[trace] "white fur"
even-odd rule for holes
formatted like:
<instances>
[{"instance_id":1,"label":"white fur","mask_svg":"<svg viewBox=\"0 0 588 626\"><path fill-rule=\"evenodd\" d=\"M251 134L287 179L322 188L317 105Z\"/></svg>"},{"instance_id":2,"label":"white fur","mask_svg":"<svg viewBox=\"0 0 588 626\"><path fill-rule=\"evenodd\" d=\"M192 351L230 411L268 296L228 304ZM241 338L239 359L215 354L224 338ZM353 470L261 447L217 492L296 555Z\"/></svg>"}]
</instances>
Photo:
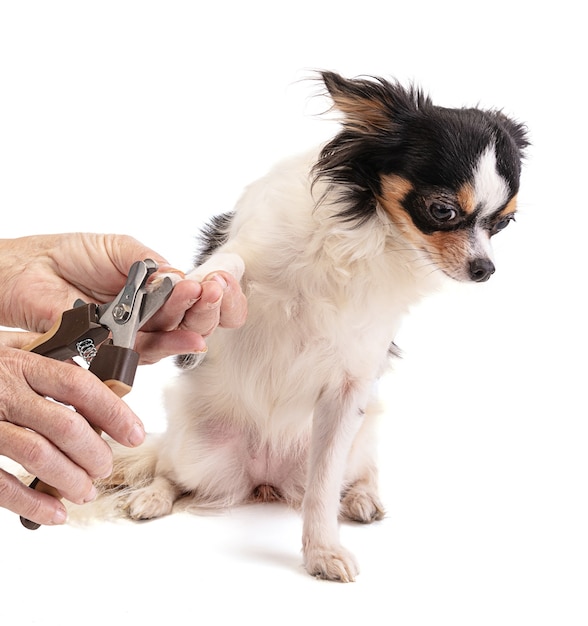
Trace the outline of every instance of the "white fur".
<instances>
[{"instance_id":1,"label":"white fur","mask_svg":"<svg viewBox=\"0 0 588 626\"><path fill-rule=\"evenodd\" d=\"M474 190L476 206L481 206L481 216L490 215L502 207L509 197L509 190L508 185L504 178L500 175L497 169L496 151L494 144L490 144L482 154L474 171Z\"/></svg>"},{"instance_id":2,"label":"white fur","mask_svg":"<svg viewBox=\"0 0 588 626\"><path fill-rule=\"evenodd\" d=\"M474 194L476 206L481 206L481 217L491 215L502 207L507 200L509 195L508 185L504 178L500 175L497 169L496 153L494 144L491 144L481 155L474 171ZM472 258L484 257L493 260L493 252L488 231L478 226L474 228L471 249Z\"/></svg>"},{"instance_id":3,"label":"white fur","mask_svg":"<svg viewBox=\"0 0 588 626\"><path fill-rule=\"evenodd\" d=\"M490 235L487 230L479 226L475 226L473 229L473 240L470 254L471 258L486 258L493 261L494 256Z\"/></svg>"},{"instance_id":4,"label":"white fur","mask_svg":"<svg viewBox=\"0 0 588 626\"><path fill-rule=\"evenodd\" d=\"M209 352L197 368L182 372L166 392L169 426L157 444L146 449L156 456L145 460L139 448L136 464L125 459L116 470L127 484L142 484L154 477L153 482L126 494L125 505L133 518L150 518L169 513L181 494L191 493L184 506L225 506L276 495L303 510L303 558L309 574L342 581L352 581L359 570L353 557L338 542L338 517L369 522L384 515L378 497L373 428L380 409L373 395L374 383L387 367L389 347L408 308L436 286L442 272L433 272L423 253L403 239L383 210L378 209L377 220L355 227L333 219L337 198L332 191L317 205L326 189L319 183L311 190L310 169L318 154L314 153L278 165L269 175L249 187L238 204L228 241L217 253L238 255L246 263L242 285L248 300L248 321L238 330L217 329L209 339ZM226 257L212 256L205 270L219 269Z\"/></svg>"}]
</instances>

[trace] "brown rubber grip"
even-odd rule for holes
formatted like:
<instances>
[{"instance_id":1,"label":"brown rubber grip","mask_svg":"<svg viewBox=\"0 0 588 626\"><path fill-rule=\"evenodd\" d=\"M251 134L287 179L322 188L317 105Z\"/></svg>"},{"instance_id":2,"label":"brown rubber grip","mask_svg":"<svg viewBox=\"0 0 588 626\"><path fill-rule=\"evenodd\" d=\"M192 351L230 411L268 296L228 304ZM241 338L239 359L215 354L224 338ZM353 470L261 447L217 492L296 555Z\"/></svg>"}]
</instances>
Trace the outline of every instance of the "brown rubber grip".
<instances>
[{"instance_id":1,"label":"brown rubber grip","mask_svg":"<svg viewBox=\"0 0 588 626\"><path fill-rule=\"evenodd\" d=\"M108 342L103 344L91 364L89 370L93 373L108 386L120 397L126 395L132 388L136 371L139 361L139 354L132 349L114 345Z\"/></svg>"},{"instance_id":2,"label":"brown rubber grip","mask_svg":"<svg viewBox=\"0 0 588 626\"><path fill-rule=\"evenodd\" d=\"M118 397L122 398L130 392L132 388L131 386L119 380L113 380L109 380L103 381L105 385L111 389Z\"/></svg>"},{"instance_id":3,"label":"brown rubber grip","mask_svg":"<svg viewBox=\"0 0 588 626\"><path fill-rule=\"evenodd\" d=\"M26 351L34 352L36 348L47 342L55 336L59 330L62 323L63 316L62 314L49 331L41 335L31 342L23 347L22 349Z\"/></svg>"},{"instance_id":4,"label":"brown rubber grip","mask_svg":"<svg viewBox=\"0 0 588 626\"><path fill-rule=\"evenodd\" d=\"M22 348L27 351L34 352L58 360L67 360L78 354L78 343L81 339L92 340L97 346L108 337L109 331L96 322L96 304L89 304L65 311L54 324L51 329Z\"/></svg>"},{"instance_id":5,"label":"brown rubber grip","mask_svg":"<svg viewBox=\"0 0 588 626\"><path fill-rule=\"evenodd\" d=\"M60 500L62 499L61 494L53 487L41 481L36 477L29 486L30 488L40 492L45 493L54 497ZM23 526L30 530L35 530L39 528L40 524L27 519L20 515L20 520Z\"/></svg>"}]
</instances>

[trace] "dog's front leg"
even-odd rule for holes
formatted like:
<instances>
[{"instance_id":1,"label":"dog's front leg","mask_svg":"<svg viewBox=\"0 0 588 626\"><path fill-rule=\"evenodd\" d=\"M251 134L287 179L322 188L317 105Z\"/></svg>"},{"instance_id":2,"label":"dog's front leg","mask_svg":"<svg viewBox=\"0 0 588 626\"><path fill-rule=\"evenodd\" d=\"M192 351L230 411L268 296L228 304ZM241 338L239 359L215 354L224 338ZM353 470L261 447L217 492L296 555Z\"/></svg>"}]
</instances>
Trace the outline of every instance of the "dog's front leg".
<instances>
[{"instance_id":1,"label":"dog's front leg","mask_svg":"<svg viewBox=\"0 0 588 626\"><path fill-rule=\"evenodd\" d=\"M353 581L358 571L354 556L341 546L339 540L338 515L342 487L347 459L354 438L362 422L370 386L347 379L338 390L324 390L315 408L309 460L307 487L303 502L303 548L305 567L310 574L321 578L346 582Z\"/></svg>"}]
</instances>

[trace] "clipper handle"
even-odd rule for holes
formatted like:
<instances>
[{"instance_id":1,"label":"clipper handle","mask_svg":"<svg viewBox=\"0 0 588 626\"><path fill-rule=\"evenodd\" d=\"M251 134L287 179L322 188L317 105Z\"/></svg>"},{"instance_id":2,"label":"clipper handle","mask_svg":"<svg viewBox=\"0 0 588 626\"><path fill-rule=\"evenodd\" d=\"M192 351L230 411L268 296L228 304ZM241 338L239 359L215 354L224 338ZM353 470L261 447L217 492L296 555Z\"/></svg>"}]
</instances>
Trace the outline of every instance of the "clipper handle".
<instances>
[{"instance_id":1,"label":"clipper handle","mask_svg":"<svg viewBox=\"0 0 588 626\"><path fill-rule=\"evenodd\" d=\"M129 348L114 345L106 341L100 348L91 363L89 370L93 373L101 380L121 398L131 391L133 384L140 357L139 353Z\"/></svg>"},{"instance_id":2,"label":"clipper handle","mask_svg":"<svg viewBox=\"0 0 588 626\"><path fill-rule=\"evenodd\" d=\"M62 499L61 494L54 488L41 481L36 477L29 485L30 488L40 492L45 493L54 497L60 500ZM40 524L27 519L20 515L20 520L22 525L26 528L30 530L35 530L39 528Z\"/></svg>"},{"instance_id":3,"label":"clipper handle","mask_svg":"<svg viewBox=\"0 0 588 626\"><path fill-rule=\"evenodd\" d=\"M92 303L65 311L58 319L49 331L39 337L23 347L24 350L37 353L58 360L67 360L79 354L78 346L81 339L90 340L98 345L108 337L109 331L96 321L96 305Z\"/></svg>"}]
</instances>

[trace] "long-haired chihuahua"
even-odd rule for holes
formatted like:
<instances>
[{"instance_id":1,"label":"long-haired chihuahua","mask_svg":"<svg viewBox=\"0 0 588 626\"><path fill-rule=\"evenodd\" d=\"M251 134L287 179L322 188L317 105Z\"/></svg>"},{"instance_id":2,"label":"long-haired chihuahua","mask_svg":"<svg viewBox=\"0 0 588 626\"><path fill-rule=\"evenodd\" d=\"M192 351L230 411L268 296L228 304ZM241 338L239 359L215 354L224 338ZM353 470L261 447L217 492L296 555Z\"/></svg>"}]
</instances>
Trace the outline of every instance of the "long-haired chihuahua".
<instances>
[{"instance_id":1,"label":"long-haired chihuahua","mask_svg":"<svg viewBox=\"0 0 588 626\"><path fill-rule=\"evenodd\" d=\"M322 147L277 165L268 175L249 186L233 211L216 217L202 233L202 247L190 277L199 280L205 270L227 269L242 275L242 287L248 299L248 321L238 330L217 329L208 341L207 355L178 357L181 371L166 392L168 428L137 450L116 449L115 482L129 487L118 492L130 517L140 520L169 514L178 500L198 507L224 507L252 501L280 500L302 509L302 540L304 565L311 575L338 581L353 581L358 572L356 560L339 542L338 519L369 523L384 516L378 493L374 427L379 410L374 385L396 352L394 340L403 316L446 275L458 281L485 282L495 271L490 239L514 219L523 151L528 144L525 126L496 110L438 107L418 89L380 78L347 79L331 71L319 74L341 120L341 131Z\"/></svg>"}]
</instances>

